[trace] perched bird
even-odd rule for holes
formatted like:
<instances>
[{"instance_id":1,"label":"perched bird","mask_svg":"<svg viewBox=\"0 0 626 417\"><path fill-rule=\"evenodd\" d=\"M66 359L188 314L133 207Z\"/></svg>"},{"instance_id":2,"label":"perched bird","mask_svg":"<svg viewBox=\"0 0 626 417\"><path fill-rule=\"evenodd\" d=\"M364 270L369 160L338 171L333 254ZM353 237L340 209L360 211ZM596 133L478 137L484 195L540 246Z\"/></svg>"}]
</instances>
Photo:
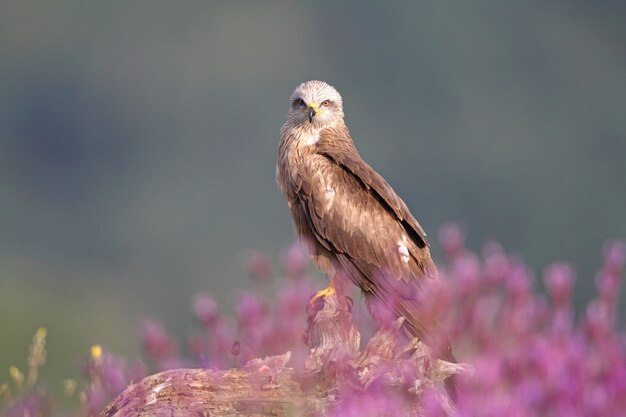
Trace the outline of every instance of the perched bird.
<instances>
[{"instance_id":1,"label":"perched bird","mask_svg":"<svg viewBox=\"0 0 626 417\"><path fill-rule=\"evenodd\" d=\"M315 262L331 279L329 288L318 293L318 297L333 291L335 281L345 276L360 288L364 294L370 311L378 322L385 321L385 314L393 318L404 317L405 329L431 347L437 346L437 355L442 359L455 362L448 340L437 321L420 314L419 292L427 280L436 279L437 271L431 257L425 233L404 202L384 179L361 158L345 125L342 98L335 88L322 81L313 80L300 84L292 93L286 123L281 127L277 166L277 181L289 207L298 236L309 245Z\"/></svg>"}]
</instances>

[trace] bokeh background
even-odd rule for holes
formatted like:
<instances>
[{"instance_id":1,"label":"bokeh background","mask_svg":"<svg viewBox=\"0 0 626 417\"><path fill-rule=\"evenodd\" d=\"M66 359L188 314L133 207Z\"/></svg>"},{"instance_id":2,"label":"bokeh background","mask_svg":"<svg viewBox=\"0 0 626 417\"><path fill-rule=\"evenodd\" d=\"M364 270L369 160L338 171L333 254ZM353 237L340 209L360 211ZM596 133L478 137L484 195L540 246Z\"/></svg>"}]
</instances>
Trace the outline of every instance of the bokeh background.
<instances>
[{"instance_id":1,"label":"bokeh background","mask_svg":"<svg viewBox=\"0 0 626 417\"><path fill-rule=\"evenodd\" d=\"M182 336L192 324L189 301L196 291L210 291L227 307L235 291L250 284L244 262L250 250L261 250L275 260L294 237L288 212L274 180L279 127L283 123L293 88L302 81L318 77L336 86L344 98L347 123L364 158L395 187L432 238L435 256L440 253L436 239L438 228L447 221L462 221L474 250L492 238L524 257L539 277L547 262L563 259L577 267L576 299L581 303L589 298L604 241L626 237L626 9L623 1L489 2L397 2L351 1L98 2L14 0L0 2L0 383L10 364L22 365L31 335L39 325L48 327L49 360L44 371L54 381L77 375L79 360L94 342L130 356L139 351L136 329L140 318L155 317Z\"/></svg>"}]
</instances>

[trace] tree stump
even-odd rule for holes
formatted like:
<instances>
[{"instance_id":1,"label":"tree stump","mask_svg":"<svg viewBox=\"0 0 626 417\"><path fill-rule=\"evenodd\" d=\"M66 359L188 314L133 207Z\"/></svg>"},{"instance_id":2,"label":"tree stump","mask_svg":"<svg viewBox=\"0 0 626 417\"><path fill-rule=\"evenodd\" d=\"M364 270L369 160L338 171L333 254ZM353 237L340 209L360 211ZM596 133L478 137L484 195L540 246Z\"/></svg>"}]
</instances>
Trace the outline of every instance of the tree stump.
<instances>
[{"instance_id":1,"label":"tree stump","mask_svg":"<svg viewBox=\"0 0 626 417\"><path fill-rule=\"evenodd\" d=\"M176 416L313 416L318 417L331 415L334 410L345 405L345 399L370 399L378 395L384 399L394 396L393 411L381 409L379 415L403 415L418 416L422 414L422 398L426 392L444 414L452 415L454 407L443 386L443 380L454 374L473 371L470 365L451 363L431 358L429 349L420 340L402 341L400 334L402 318L381 329L371 338L363 351L359 352L360 334L351 320L351 301L339 291L309 303L305 338L310 351L303 370L295 370L286 366L290 358L290 352L277 356L251 360L241 368L225 370L189 369L175 369L151 375L130 386L110 403L101 413L101 417Z\"/></svg>"}]
</instances>

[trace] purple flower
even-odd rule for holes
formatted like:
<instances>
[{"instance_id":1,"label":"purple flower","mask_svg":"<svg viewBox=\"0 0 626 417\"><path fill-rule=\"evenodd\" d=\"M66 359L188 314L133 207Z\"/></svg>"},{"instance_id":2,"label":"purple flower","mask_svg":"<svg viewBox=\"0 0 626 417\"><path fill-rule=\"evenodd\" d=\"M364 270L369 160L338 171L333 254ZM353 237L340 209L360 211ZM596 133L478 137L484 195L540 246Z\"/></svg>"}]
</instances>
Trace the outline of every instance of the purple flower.
<instances>
[{"instance_id":1,"label":"purple flower","mask_svg":"<svg viewBox=\"0 0 626 417\"><path fill-rule=\"evenodd\" d=\"M554 302L558 306L564 306L569 304L571 299L571 294L574 281L574 271L572 267L564 263L554 263L547 267L544 274L544 283Z\"/></svg>"},{"instance_id":2,"label":"purple flower","mask_svg":"<svg viewBox=\"0 0 626 417\"><path fill-rule=\"evenodd\" d=\"M256 294L249 292L243 292L237 298L235 304L235 313L239 325L243 327L256 325L260 323L264 317L265 309L263 300Z\"/></svg>"},{"instance_id":3,"label":"purple flower","mask_svg":"<svg viewBox=\"0 0 626 417\"><path fill-rule=\"evenodd\" d=\"M231 354L236 357L237 356L240 354L241 350L241 345L239 341L235 341L232 346L231 350Z\"/></svg>"},{"instance_id":4,"label":"purple flower","mask_svg":"<svg viewBox=\"0 0 626 417\"><path fill-rule=\"evenodd\" d=\"M216 301L209 294L205 293L199 293L194 297L193 304L193 310L197 318L207 327L213 326L220 315L219 308Z\"/></svg>"},{"instance_id":5,"label":"purple flower","mask_svg":"<svg viewBox=\"0 0 626 417\"><path fill-rule=\"evenodd\" d=\"M308 248L304 242L298 241L287 248L282 258L282 266L288 278L299 278L304 276L306 269L309 264L310 257Z\"/></svg>"},{"instance_id":6,"label":"purple flower","mask_svg":"<svg viewBox=\"0 0 626 417\"><path fill-rule=\"evenodd\" d=\"M171 338L162 325L152 320L145 320L141 323L140 330L140 334L144 350L150 357L156 360L162 360L171 358L178 355L178 343L172 338Z\"/></svg>"},{"instance_id":7,"label":"purple flower","mask_svg":"<svg viewBox=\"0 0 626 417\"><path fill-rule=\"evenodd\" d=\"M626 243L618 241L608 243L604 249L605 267L610 272L619 275L623 273L624 266L626 262Z\"/></svg>"},{"instance_id":8,"label":"purple flower","mask_svg":"<svg viewBox=\"0 0 626 417\"><path fill-rule=\"evenodd\" d=\"M271 277L272 269L271 263L267 256L262 253L258 251L252 250L248 255L247 264L248 270L254 279L260 282L265 282Z\"/></svg>"},{"instance_id":9,"label":"purple flower","mask_svg":"<svg viewBox=\"0 0 626 417\"><path fill-rule=\"evenodd\" d=\"M439 241L447 256L452 259L464 251L465 233L458 224L448 223L450 224L444 224L439 230Z\"/></svg>"}]
</instances>

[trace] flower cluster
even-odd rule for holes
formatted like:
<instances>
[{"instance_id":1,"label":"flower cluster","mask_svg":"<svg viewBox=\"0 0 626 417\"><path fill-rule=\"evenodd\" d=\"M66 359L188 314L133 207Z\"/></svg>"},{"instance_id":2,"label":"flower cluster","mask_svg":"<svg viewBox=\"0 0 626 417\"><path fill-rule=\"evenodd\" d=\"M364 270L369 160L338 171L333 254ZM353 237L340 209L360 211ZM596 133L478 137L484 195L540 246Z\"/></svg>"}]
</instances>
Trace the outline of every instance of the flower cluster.
<instances>
[{"instance_id":1,"label":"flower cluster","mask_svg":"<svg viewBox=\"0 0 626 417\"><path fill-rule=\"evenodd\" d=\"M576 274L571 266L561 263L550 264L543 273L544 292L538 291L533 273L519 258L509 255L496 243L486 245L481 256L466 249L462 229L448 224L440 232L440 243L447 259L439 264L440 281L419 297L423 314L437 318L447 332L457 359L474 367L474 375L460 375L456 381L458 396L454 410L443 410L434 392L425 391L421 397L420 416L435 416L453 413L460 416L600 416L621 415L626 409L626 335L619 320L619 293L626 257L626 244L619 242L608 243L604 249L604 262L595 279L597 294L583 310L576 311L571 303ZM132 382L136 382L151 372L182 367L221 369L243 366L249 359L292 351L290 367L302 368L308 351L302 339L306 323L306 307L312 294L323 284L309 275L308 255L303 247L296 244L286 250L282 260L282 279L272 279L272 265L263 254L251 252L248 265L254 284L235 298L232 314L225 314L210 293L196 294L191 305L199 330L182 344L155 321L144 321L139 329L145 360L125 361L99 346L93 346L84 366L85 381L64 381L66 395L75 401L54 400L38 383L38 369L45 363L45 330L39 330L33 340L25 374L15 367L10 370L10 383L0 384L0 414L10 416L59 414L54 405L62 405L62 411L77 415L94 415ZM336 393L337 401L329 416L361 416L402 415L408 413L402 392L386 392L374 383L363 393L347 387ZM360 298L356 295L353 312L354 320L366 343L373 326Z\"/></svg>"},{"instance_id":2,"label":"flower cluster","mask_svg":"<svg viewBox=\"0 0 626 417\"><path fill-rule=\"evenodd\" d=\"M544 268L543 281L548 296L534 291L534 276L519 259L506 255L498 244L486 245L482 258L464 249L462 232L456 226L446 226L439 234L449 260L442 270L442 282L446 288L441 293L447 300L441 304L448 306L447 324L454 346L462 360L474 364L475 376L459 378L458 415L487 416L547 416L551 415L596 416L622 415L626 409L626 334L618 326L618 297L626 256L626 244L619 242L608 243L604 249L604 263L596 277L597 296L591 300L578 319L572 305L572 290L575 279L574 271L568 264L556 263Z\"/></svg>"}]
</instances>

